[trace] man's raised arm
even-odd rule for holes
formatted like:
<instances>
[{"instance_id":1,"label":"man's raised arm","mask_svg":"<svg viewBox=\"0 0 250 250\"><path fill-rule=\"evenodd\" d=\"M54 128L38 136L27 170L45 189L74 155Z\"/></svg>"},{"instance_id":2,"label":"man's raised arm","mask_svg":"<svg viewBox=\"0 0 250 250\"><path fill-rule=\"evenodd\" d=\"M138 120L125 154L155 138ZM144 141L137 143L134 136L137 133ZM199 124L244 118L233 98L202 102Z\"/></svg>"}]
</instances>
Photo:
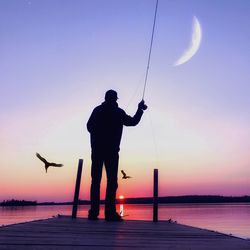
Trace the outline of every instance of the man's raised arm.
<instances>
[{"instance_id":1,"label":"man's raised arm","mask_svg":"<svg viewBox=\"0 0 250 250\"><path fill-rule=\"evenodd\" d=\"M138 104L138 108L134 116L132 117L128 115L125 112L123 123L126 126L136 126L140 121L143 114L143 111L147 109L147 107L144 102L144 100L143 100Z\"/></svg>"}]
</instances>

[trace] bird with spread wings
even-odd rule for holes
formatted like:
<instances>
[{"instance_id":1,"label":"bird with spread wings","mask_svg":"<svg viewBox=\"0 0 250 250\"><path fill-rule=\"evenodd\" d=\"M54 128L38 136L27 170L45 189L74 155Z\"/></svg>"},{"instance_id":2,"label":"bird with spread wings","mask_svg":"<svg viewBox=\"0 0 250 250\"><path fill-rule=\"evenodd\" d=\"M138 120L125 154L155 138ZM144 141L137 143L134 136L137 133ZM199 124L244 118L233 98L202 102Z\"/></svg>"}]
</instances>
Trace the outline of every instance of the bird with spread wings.
<instances>
[{"instance_id":1,"label":"bird with spread wings","mask_svg":"<svg viewBox=\"0 0 250 250\"><path fill-rule=\"evenodd\" d=\"M127 176L127 174L123 171L125 170L121 170L121 172L123 175L122 179L124 179L133 178L131 176Z\"/></svg>"},{"instance_id":2,"label":"bird with spread wings","mask_svg":"<svg viewBox=\"0 0 250 250\"><path fill-rule=\"evenodd\" d=\"M58 164L53 162L49 162L38 153L36 153L36 155L45 165L45 169L47 174L47 171L50 166L53 167L61 167L64 165L62 164Z\"/></svg>"}]
</instances>

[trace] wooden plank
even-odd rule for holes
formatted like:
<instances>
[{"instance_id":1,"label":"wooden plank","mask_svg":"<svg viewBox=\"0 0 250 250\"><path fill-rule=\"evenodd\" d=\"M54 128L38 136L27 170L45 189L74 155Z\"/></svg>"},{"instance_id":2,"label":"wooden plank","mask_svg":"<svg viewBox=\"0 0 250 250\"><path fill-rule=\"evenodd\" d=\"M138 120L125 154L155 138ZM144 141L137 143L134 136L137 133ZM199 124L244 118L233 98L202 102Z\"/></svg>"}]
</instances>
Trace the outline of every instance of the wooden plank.
<instances>
[{"instance_id":1,"label":"wooden plank","mask_svg":"<svg viewBox=\"0 0 250 250\"><path fill-rule=\"evenodd\" d=\"M13 249L17 250L28 249L79 249L83 248L100 249L118 249L122 248L151 249L201 250L215 250L219 249L236 250L250 250L250 243L249 241L206 230L196 228L188 226L160 221L156 223L148 221L134 221L130 220L122 222L107 222L103 220L95 221L89 221L85 219L72 219L68 216L13 225L0 228L0 249Z\"/></svg>"}]
</instances>

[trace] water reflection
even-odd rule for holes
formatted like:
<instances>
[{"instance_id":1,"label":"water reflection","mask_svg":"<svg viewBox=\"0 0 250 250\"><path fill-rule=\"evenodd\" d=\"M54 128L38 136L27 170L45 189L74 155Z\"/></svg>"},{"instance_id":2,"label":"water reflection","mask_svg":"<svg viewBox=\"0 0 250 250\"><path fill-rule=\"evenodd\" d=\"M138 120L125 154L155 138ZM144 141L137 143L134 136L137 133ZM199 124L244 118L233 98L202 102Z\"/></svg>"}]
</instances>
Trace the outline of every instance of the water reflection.
<instances>
[{"instance_id":1,"label":"water reflection","mask_svg":"<svg viewBox=\"0 0 250 250\"><path fill-rule=\"evenodd\" d=\"M120 204L120 216L122 216L123 218L124 214L124 204Z\"/></svg>"}]
</instances>

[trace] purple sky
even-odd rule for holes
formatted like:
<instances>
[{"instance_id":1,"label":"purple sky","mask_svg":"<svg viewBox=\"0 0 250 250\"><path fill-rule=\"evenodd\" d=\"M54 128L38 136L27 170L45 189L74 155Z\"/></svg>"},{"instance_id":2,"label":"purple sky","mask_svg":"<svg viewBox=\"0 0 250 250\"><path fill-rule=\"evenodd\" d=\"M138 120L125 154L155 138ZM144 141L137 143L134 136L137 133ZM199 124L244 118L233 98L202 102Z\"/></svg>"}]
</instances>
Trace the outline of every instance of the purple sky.
<instances>
[{"instance_id":1,"label":"purple sky","mask_svg":"<svg viewBox=\"0 0 250 250\"><path fill-rule=\"evenodd\" d=\"M105 91L111 88L118 90L119 103L129 114L133 114L141 97L155 2L151 0L84 0L80 1L72 0L0 0L0 118L0 167L2 173L0 179L1 190L6 190L0 196L0 200L6 198L33 198L39 200L67 200L71 198L78 157L84 158L85 162L83 198L88 196L90 176L90 154L89 137L85 125L93 108L102 102ZM151 195L151 177L153 168L159 168L161 183L160 195L204 194L249 195L250 185L250 73L250 0L231 0L175 1L159 0L159 5L151 63L145 99L149 107L139 127L125 129L122 144L120 167L126 169L128 173L134 177L129 184L120 183L119 191L126 196ZM177 67L172 65L189 45L191 37L193 16L197 17L201 24L203 35L200 49L190 61ZM41 163L34 157L36 151L50 159L64 163L64 169L53 169L45 176ZM142 179L146 184L141 189ZM40 193L32 193L33 188Z\"/></svg>"}]
</instances>

